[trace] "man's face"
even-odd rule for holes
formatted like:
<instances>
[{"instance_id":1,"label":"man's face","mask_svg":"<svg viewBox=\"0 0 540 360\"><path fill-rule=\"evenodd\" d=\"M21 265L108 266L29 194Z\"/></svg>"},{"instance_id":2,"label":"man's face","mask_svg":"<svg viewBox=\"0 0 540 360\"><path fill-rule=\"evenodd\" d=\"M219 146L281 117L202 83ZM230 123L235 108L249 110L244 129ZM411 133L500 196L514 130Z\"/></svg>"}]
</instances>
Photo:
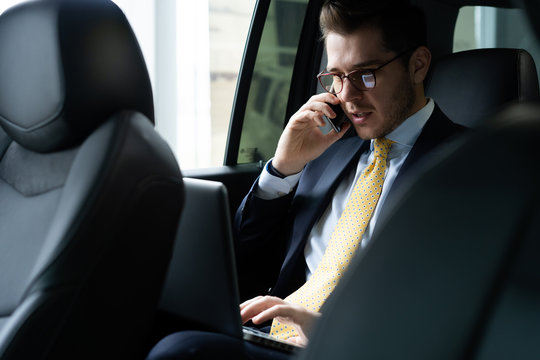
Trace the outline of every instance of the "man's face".
<instances>
[{"instance_id":1,"label":"man's face","mask_svg":"<svg viewBox=\"0 0 540 360\"><path fill-rule=\"evenodd\" d=\"M348 79L344 79L343 90L337 95L342 103L342 107L361 138L368 139L383 137L400 125L407 117L419 110L415 86L409 68L404 66L401 59L397 59L375 72L376 80L375 88L365 91L357 90ZM372 70L392 59L396 54L385 49L382 45L380 30L365 28L351 34L343 35L331 32L326 36L326 46L328 59L327 70L335 73L347 74L355 70Z\"/></svg>"}]
</instances>

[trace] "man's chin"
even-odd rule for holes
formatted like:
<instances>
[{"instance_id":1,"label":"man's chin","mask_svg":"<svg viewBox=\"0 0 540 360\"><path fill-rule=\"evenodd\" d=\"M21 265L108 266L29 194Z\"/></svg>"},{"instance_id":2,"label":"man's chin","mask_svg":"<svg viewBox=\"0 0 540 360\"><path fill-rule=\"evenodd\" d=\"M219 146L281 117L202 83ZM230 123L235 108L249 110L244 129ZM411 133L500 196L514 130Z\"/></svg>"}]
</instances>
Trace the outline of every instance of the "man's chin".
<instances>
[{"instance_id":1,"label":"man's chin","mask_svg":"<svg viewBox=\"0 0 540 360\"><path fill-rule=\"evenodd\" d=\"M355 126L355 129L357 134L361 139L365 140L369 140L381 137L383 137L387 134L382 131L375 131L377 130L366 128L364 125L363 127Z\"/></svg>"}]
</instances>

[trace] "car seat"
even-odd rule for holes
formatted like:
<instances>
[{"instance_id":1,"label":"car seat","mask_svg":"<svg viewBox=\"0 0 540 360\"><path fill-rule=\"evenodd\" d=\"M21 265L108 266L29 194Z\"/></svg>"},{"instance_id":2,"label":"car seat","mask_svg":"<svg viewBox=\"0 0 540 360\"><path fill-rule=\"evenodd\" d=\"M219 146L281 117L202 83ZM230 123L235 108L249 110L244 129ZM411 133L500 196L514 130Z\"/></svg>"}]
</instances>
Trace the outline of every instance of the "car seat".
<instances>
[{"instance_id":1,"label":"car seat","mask_svg":"<svg viewBox=\"0 0 540 360\"><path fill-rule=\"evenodd\" d=\"M28 2L9 9L0 16L0 351L0 359L133 359L145 357L145 343L162 287L183 202L183 181L176 159L167 144L155 131L152 92L148 74L138 43L124 15L114 3L104 0L52 1Z\"/></svg>"},{"instance_id":2,"label":"car seat","mask_svg":"<svg viewBox=\"0 0 540 360\"><path fill-rule=\"evenodd\" d=\"M426 80L426 95L433 98L445 114L454 122L473 128L479 126L483 120L494 114L505 105L512 102L521 103L540 100L538 77L534 60L526 50L520 49L494 48L490 49L478 49L459 52L445 56L435 61Z\"/></svg>"}]
</instances>

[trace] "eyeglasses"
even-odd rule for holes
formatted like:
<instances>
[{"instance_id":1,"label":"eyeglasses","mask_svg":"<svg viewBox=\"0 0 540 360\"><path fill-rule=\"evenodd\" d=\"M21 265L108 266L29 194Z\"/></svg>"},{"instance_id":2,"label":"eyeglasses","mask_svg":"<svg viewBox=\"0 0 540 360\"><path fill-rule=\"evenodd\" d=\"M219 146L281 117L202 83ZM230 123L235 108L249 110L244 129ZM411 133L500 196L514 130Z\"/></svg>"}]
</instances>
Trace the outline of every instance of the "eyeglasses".
<instances>
[{"instance_id":1,"label":"eyeglasses","mask_svg":"<svg viewBox=\"0 0 540 360\"><path fill-rule=\"evenodd\" d=\"M375 72L381 69L385 66L391 63L402 56L410 52L410 49L400 53L385 63L374 69L370 70L356 70L346 74L333 73L324 71L317 75L319 82L326 91L335 95L339 93L343 90L343 84L346 77L350 82L358 91L366 91L372 89L376 86L376 79Z\"/></svg>"}]
</instances>

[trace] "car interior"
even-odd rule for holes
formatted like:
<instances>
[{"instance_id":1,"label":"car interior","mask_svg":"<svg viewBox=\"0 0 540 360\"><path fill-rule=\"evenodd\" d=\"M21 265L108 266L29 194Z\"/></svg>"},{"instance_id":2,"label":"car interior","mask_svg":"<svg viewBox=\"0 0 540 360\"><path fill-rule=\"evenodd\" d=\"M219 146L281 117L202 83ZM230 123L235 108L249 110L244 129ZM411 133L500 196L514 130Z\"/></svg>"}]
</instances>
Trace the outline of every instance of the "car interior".
<instances>
[{"instance_id":1,"label":"car interior","mask_svg":"<svg viewBox=\"0 0 540 360\"><path fill-rule=\"evenodd\" d=\"M121 9L110 0L37 0L18 5L0 14L0 290L0 359L27 359L102 358L105 353L116 359L144 359L151 347L166 335L183 329L209 329L191 319L179 316L169 295L189 297L189 289L175 287L175 279L194 275L178 273L175 252L204 236L205 231L179 232L183 218L202 230L209 219L195 215L195 206L185 206L185 181L215 181L225 185L230 215L234 212L273 153L280 135L290 116L314 94L322 91L315 76L325 67L326 57L318 26L318 16L323 0L258 0L254 9L237 82L223 164L219 167L184 169L154 125L164 120L155 116L153 93L145 61L136 36ZM308 346L295 357L302 359L404 358L471 359L536 359L540 353L540 265L538 190L540 171L534 155L540 139L540 4L534 0L410 0L426 13L432 67L425 83L427 96L434 98L449 119L474 129L441 150L439 156L426 164L401 190L401 196L386 210L371 244L358 255L325 306ZM459 49L455 41L464 9L477 18L491 14L480 30L489 40L475 48ZM244 285L257 282L248 271L237 272L241 301L261 294L258 289Z\"/></svg>"}]
</instances>

